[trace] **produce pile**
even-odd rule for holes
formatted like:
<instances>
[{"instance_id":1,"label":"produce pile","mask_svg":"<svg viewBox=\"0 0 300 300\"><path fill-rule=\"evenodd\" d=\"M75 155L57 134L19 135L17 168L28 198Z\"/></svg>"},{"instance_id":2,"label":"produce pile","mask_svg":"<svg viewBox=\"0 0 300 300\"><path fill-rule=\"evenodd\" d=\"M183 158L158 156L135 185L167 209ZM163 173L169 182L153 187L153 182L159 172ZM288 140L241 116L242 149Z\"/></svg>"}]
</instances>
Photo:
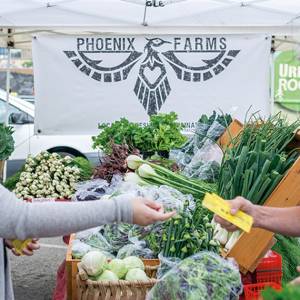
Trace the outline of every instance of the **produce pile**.
<instances>
[{"instance_id":1,"label":"produce pile","mask_svg":"<svg viewBox=\"0 0 300 300\"><path fill-rule=\"evenodd\" d=\"M282 235L276 234L275 237L277 241L275 245L271 248L282 256L282 270L283 274L282 281L285 285L288 283L300 275L299 274L296 267L300 265L300 243L298 238L291 237L287 237Z\"/></svg>"},{"instance_id":2,"label":"produce pile","mask_svg":"<svg viewBox=\"0 0 300 300\"><path fill-rule=\"evenodd\" d=\"M242 289L240 274L238 268L219 256L209 252L203 252L187 258L186 258L169 271L164 276L153 288L147 298L147 300L176 300L180 299L191 300L198 300L202 299L209 300L236 300Z\"/></svg>"},{"instance_id":3,"label":"produce pile","mask_svg":"<svg viewBox=\"0 0 300 300\"><path fill-rule=\"evenodd\" d=\"M142 159L135 155L130 155L127 159L127 164L129 169L136 171L135 174L127 175L126 180L131 180L136 182L140 184L163 185L169 186L174 188L183 193L192 195L196 199L202 199L207 192L214 192L216 188L214 184L207 183L201 180L196 180L190 179L179 173L173 172L163 167Z\"/></svg>"},{"instance_id":4,"label":"produce pile","mask_svg":"<svg viewBox=\"0 0 300 300\"><path fill-rule=\"evenodd\" d=\"M72 159L70 156L62 157L55 153L50 153L45 151L34 157L29 156L26 160L25 164L21 171L5 182L5 186L9 188L13 188L13 190L19 198L70 198L75 191L76 183L91 176L91 167L89 162L82 158Z\"/></svg>"},{"instance_id":5,"label":"produce pile","mask_svg":"<svg viewBox=\"0 0 300 300\"><path fill-rule=\"evenodd\" d=\"M111 260L105 256L102 252L98 251L91 251L86 254L83 257L80 264L87 274L89 278L94 281L116 281L120 280L133 281L139 280L141 281L145 281L149 279L145 272L145 267L143 261L139 258L134 256L130 256L123 259L113 259Z\"/></svg>"},{"instance_id":6,"label":"produce pile","mask_svg":"<svg viewBox=\"0 0 300 300\"><path fill-rule=\"evenodd\" d=\"M266 290L262 292L262 299L265 300L295 300L300 299L300 287L297 285L286 285L281 291L277 291L271 288L267 288Z\"/></svg>"},{"instance_id":7,"label":"produce pile","mask_svg":"<svg viewBox=\"0 0 300 300\"><path fill-rule=\"evenodd\" d=\"M182 169L174 171L170 170L170 164L166 167L151 160L142 158L138 155L129 155L124 163L125 154L130 153L127 147L119 164L123 171L110 173L124 175L124 181L114 182L112 189L107 188L101 198L147 196L162 203L167 210L177 209L178 213L175 217L165 223L152 225L145 228L129 225L109 225L101 227L94 233L77 240L82 245L89 246L89 251L96 249L100 250L109 257L120 259L133 255L148 258L160 258L161 265L158 275L160 280L153 290L149 299L163 299L157 297L163 295L167 299L206 299L219 299L217 295L221 295L220 299L231 299L240 293L240 277L231 280L230 288L226 289L226 283L218 285L223 279L219 277L216 281L208 284L201 276L207 276L214 277L210 268L202 267L193 268L202 271L195 274L190 270L180 277L182 271L179 267L195 255L204 255L203 260L210 266L218 261L221 246L230 249L235 243L240 234L239 230L231 235L213 222L211 214L200 205L206 192L217 193L223 197L229 199L241 195L258 204L263 204L298 157L295 152L287 153L286 149L300 123L297 122L290 124L278 114L263 121L255 115L245 124L244 130L232 141L232 147L225 150L219 169L215 168L215 176L205 179L193 178ZM284 281L296 276L295 268L298 263L297 259L289 257L296 246L294 238L289 240L281 236L275 247L276 251L283 255ZM192 145L196 145L194 149L201 152L210 151L212 145L216 146L207 136L201 138L200 134L185 145L186 153L193 157ZM225 119L224 124L231 121L230 117ZM203 253L209 250L208 258ZM219 131L218 138L225 129ZM115 152L112 148L111 156ZM207 270L209 275L204 275ZM202 117L202 123L206 118ZM215 115L215 120L219 117Z\"/></svg>"},{"instance_id":8,"label":"produce pile","mask_svg":"<svg viewBox=\"0 0 300 300\"><path fill-rule=\"evenodd\" d=\"M180 132L183 128L177 121L177 114L173 112L170 113L154 115L150 116L149 124L143 126L129 121L125 118L121 118L120 120L115 122L110 125L99 125L100 132L98 136L93 136L93 148L103 150L106 154L110 154L112 151L112 143L128 146L130 150L137 149L146 154L163 151L169 151L172 149L180 147L185 143L186 137Z\"/></svg>"},{"instance_id":9,"label":"produce pile","mask_svg":"<svg viewBox=\"0 0 300 300\"><path fill-rule=\"evenodd\" d=\"M255 204L263 205L268 198L289 169L299 156L298 152L286 153L287 146L293 138L296 130L300 125L299 120L289 124L286 119L282 118L280 113L265 120L261 120L257 115L253 115L238 136L232 142L232 147L226 149L223 159L221 167L220 179L218 181L218 194L225 199L232 199L241 195ZM216 234L221 238L217 239L224 245L227 250L231 249L240 234L239 230L233 234L229 234L223 229L218 226Z\"/></svg>"},{"instance_id":10,"label":"produce pile","mask_svg":"<svg viewBox=\"0 0 300 300\"><path fill-rule=\"evenodd\" d=\"M278 184L288 170L298 157L297 153L289 154L285 152L286 147L293 138L296 130L300 125L300 120L288 125L287 119L282 119L280 113L263 121L259 119L254 115L247 124L245 124L243 130L233 142L233 147L227 149L223 159L218 189L218 193L226 199L232 199L237 196L242 196L248 199L254 203L262 205Z\"/></svg>"},{"instance_id":11,"label":"produce pile","mask_svg":"<svg viewBox=\"0 0 300 300\"><path fill-rule=\"evenodd\" d=\"M60 198L72 198L72 201L84 201L110 199L130 199L140 197L150 198L162 204L166 211L177 210L177 215L166 222L143 227L127 224L112 224L77 233L72 250L73 257L81 260L81 265L92 280L147 280L143 263L138 257L147 258L159 258L162 263L157 275L160 280L149 295L149 300L164 299L196 300L201 299L234 299L241 291L240 277L237 268L219 256L221 248L231 249L240 234L239 230L231 234L214 223L212 214L202 206L202 201L206 193L216 193L228 200L240 195L261 206L270 195L298 157L297 152L287 152L287 146L294 136L294 132L300 125L300 120L290 124L278 114L263 121L256 115L252 116L237 137L231 141L231 146L222 151L216 142L233 119L228 115L218 115L214 112L210 117L204 115L200 117L194 136L188 140L181 133L182 127L177 121L176 113L151 115L149 124L141 125L131 122L124 118L109 125L99 125L101 132L93 138L94 147L103 151L104 155L99 165L93 171L89 162L82 158L61 157L57 154L43 152L37 156L28 158L22 170L6 181L5 185L16 192L17 196L21 198L43 197ZM273 248L283 256L283 267L284 281L288 281L296 276L296 265L300 264L300 248L296 239L277 236L278 242ZM161 156L170 152L170 159Z\"/></svg>"},{"instance_id":12,"label":"produce pile","mask_svg":"<svg viewBox=\"0 0 300 300\"><path fill-rule=\"evenodd\" d=\"M92 231L88 231L77 236L77 240L73 249L73 256L79 257L85 254L86 251L97 248L111 257L123 258L129 255L139 255L146 258L157 258L159 253L166 256L182 258L195 253L201 250L208 250L219 252L219 246L218 242L213 240L213 226L210 222L212 216L201 206L201 201L197 201L190 195L186 195L171 186L163 185L158 186L154 185L140 185L135 182L124 182L119 179L114 178L114 186L110 186L109 192L106 184L102 186L107 192L103 197L102 193L101 199L106 198L119 197L123 199L139 197L148 197L162 204L166 210L177 210L178 214L175 218L163 224L160 223L146 227L147 228L125 224L104 225ZM89 194L85 195L89 198L95 195L92 190Z\"/></svg>"}]
</instances>

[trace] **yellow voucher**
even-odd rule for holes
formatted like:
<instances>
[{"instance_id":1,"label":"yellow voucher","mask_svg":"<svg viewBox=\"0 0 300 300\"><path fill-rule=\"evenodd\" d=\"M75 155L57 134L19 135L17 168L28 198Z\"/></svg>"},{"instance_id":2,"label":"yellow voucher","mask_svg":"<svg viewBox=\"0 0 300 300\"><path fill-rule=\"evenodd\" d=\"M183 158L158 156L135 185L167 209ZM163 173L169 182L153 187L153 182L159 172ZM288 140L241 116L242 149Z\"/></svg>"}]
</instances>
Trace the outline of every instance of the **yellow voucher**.
<instances>
[{"instance_id":1,"label":"yellow voucher","mask_svg":"<svg viewBox=\"0 0 300 300\"><path fill-rule=\"evenodd\" d=\"M18 254L23 255L23 254L22 250L27 247L27 246L32 240L33 239L28 239L23 241L19 240L13 240L12 242L13 246Z\"/></svg>"},{"instance_id":2,"label":"yellow voucher","mask_svg":"<svg viewBox=\"0 0 300 300\"><path fill-rule=\"evenodd\" d=\"M217 195L215 194L206 193L206 194L202 203L203 206L213 212L227 221L233 224L244 231L248 233L249 233L252 227L253 223L253 217L245 213L240 210L234 215L233 216L230 212L230 207L229 203Z\"/></svg>"}]
</instances>

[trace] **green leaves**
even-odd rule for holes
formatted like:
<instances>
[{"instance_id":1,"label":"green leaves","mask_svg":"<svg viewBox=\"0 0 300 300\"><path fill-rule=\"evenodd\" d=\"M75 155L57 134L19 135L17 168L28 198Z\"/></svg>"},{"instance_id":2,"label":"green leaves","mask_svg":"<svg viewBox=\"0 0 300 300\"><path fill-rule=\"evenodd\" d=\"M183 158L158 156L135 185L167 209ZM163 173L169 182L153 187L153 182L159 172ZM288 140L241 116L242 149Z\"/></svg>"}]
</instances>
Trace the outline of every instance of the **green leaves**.
<instances>
[{"instance_id":1,"label":"green leaves","mask_svg":"<svg viewBox=\"0 0 300 300\"><path fill-rule=\"evenodd\" d=\"M93 148L102 150L107 154L111 153L111 143L120 144L127 144L130 149L137 148L143 152L160 151L170 151L171 149L180 147L185 143L186 137L181 133L182 127L177 121L177 114L173 112L166 114L151 115L149 124L143 127L138 124L129 121L125 118L121 118L120 120L115 122L110 125L99 125L100 132L99 135L92 138L93 142Z\"/></svg>"},{"instance_id":2,"label":"green leaves","mask_svg":"<svg viewBox=\"0 0 300 300\"><path fill-rule=\"evenodd\" d=\"M296 285L286 285L281 291L277 291L271 288L267 288L266 290L262 292L263 299L266 300L295 300L300 299L300 287Z\"/></svg>"},{"instance_id":3,"label":"green leaves","mask_svg":"<svg viewBox=\"0 0 300 300\"><path fill-rule=\"evenodd\" d=\"M150 117L150 121L149 125L145 127L145 132L151 133L152 137L152 147L147 151L169 151L172 149L181 147L185 143L187 139L181 132L183 128L177 121L177 114L174 112L167 114L163 114L153 115Z\"/></svg>"},{"instance_id":4,"label":"green leaves","mask_svg":"<svg viewBox=\"0 0 300 300\"><path fill-rule=\"evenodd\" d=\"M119 144L127 144L131 148L135 148L135 139L134 141L136 135L141 135L142 128L137 124L130 122L125 118L121 118L120 120L115 122L110 125L100 125L97 127L101 130L98 136L92 136L93 144L93 148L103 150L105 153L110 154L112 149L112 143Z\"/></svg>"},{"instance_id":5,"label":"green leaves","mask_svg":"<svg viewBox=\"0 0 300 300\"><path fill-rule=\"evenodd\" d=\"M13 128L2 123L0 123L0 160L4 160L8 159L11 154L14 150L14 141L12 136L13 132Z\"/></svg>"}]
</instances>

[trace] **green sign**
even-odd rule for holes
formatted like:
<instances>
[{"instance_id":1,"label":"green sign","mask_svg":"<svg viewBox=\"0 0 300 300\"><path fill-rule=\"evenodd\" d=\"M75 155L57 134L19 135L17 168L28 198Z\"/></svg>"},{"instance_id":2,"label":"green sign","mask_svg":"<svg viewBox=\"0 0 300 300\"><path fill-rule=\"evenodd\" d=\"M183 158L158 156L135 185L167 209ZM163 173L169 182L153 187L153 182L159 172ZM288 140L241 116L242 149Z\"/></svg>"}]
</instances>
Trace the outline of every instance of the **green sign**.
<instances>
[{"instance_id":1,"label":"green sign","mask_svg":"<svg viewBox=\"0 0 300 300\"><path fill-rule=\"evenodd\" d=\"M274 62L274 101L284 107L290 110L300 112L300 52L292 50L289 51L284 51L277 53Z\"/></svg>"}]
</instances>

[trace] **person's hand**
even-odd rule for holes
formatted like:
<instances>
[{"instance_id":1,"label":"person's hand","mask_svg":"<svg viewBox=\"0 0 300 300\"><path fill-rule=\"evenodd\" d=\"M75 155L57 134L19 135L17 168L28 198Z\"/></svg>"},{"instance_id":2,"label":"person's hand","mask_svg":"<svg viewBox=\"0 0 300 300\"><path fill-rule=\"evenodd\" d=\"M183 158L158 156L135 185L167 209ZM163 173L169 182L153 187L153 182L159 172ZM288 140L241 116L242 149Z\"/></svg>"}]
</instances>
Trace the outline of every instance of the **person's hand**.
<instances>
[{"instance_id":1,"label":"person's hand","mask_svg":"<svg viewBox=\"0 0 300 300\"><path fill-rule=\"evenodd\" d=\"M255 205L254 205L248 200L242 197L238 197L234 199L229 201L228 201L231 207L231 214L234 215L240 210L252 216L254 220L253 226L255 226L256 222L255 217ZM216 215L215 214L214 219L215 221L228 231L232 232L238 230L238 227L237 227L231 223Z\"/></svg>"},{"instance_id":2,"label":"person's hand","mask_svg":"<svg viewBox=\"0 0 300 300\"><path fill-rule=\"evenodd\" d=\"M166 213L165 214L163 206L161 204L149 199L143 198L137 198L132 201L133 207L133 223L139 225L144 226L152 224L159 221L165 221L167 220L176 214L176 212L175 211Z\"/></svg>"},{"instance_id":3,"label":"person's hand","mask_svg":"<svg viewBox=\"0 0 300 300\"><path fill-rule=\"evenodd\" d=\"M290 284L295 285L300 285L300 277L295 278L292 282L291 280ZM300 266L299 267L298 265L297 270L300 274Z\"/></svg>"},{"instance_id":4,"label":"person's hand","mask_svg":"<svg viewBox=\"0 0 300 300\"><path fill-rule=\"evenodd\" d=\"M38 240L39 239L32 239L32 241L25 247L27 248L22 249L22 251L23 255L30 256L32 256L34 253L34 251L38 250L40 247ZM15 249L13 245L11 240L7 240L6 238L5 242L5 246L10 249L15 256L20 256L20 255Z\"/></svg>"}]
</instances>

